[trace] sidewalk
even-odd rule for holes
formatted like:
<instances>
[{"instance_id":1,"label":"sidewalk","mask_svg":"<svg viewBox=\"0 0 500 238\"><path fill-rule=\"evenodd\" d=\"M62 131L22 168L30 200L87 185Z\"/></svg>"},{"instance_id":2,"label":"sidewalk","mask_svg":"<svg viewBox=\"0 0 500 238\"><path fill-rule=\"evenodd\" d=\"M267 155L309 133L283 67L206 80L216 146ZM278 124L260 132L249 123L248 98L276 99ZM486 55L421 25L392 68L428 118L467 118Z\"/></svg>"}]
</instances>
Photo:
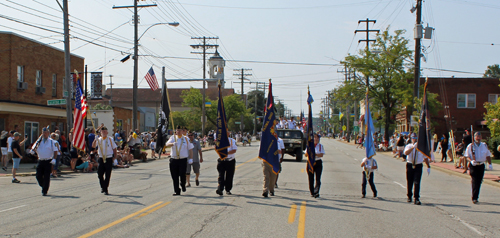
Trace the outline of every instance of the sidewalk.
<instances>
[{"instance_id":1,"label":"sidewalk","mask_svg":"<svg viewBox=\"0 0 500 238\"><path fill-rule=\"evenodd\" d=\"M439 162L442 154L434 153L435 162L431 163L431 167L433 167L445 172L455 175L465 177L470 177L468 173L463 174L463 169L457 169L452 162ZM494 167L492 171L488 170L485 170L484 180L496 185L500 185L500 169L497 164L493 163L493 167ZM381 152L377 151L378 154L382 154L393 157L392 151L385 152ZM352 141L349 143L346 141L335 139L336 140L349 145L358 146ZM487 167L489 165L486 165L486 169Z\"/></svg>"},{"instance_id":2,"label":"sidewalk","mask_svg":"<svg viewBox=\"0 0 500 238\"><path fill-rule=\"evenodd\" d=\"M35 163L21 163L16 173L16 176L20 177L25 176L34 176L36 173L36 168L37 164ZM4 170L0 169L0 177L7 176L12 176L12 162L10 162L7 171L2 171ZM61 171L62 172L58 174L62 174L77 173L79 172L75 172L71 171L70 167L69 167L65 165L61 165L60 169ZM151 154L151 150L145 150L148 154L148 160L146 161L150 162L158 159L152 159ZM167 153L162 154L161 159L165 159L170 157L170 152L171 151L167 150ZM202 152L213 150L214 150L214 146L210 146L208 147L202 148ZM143 163L141 160L134 160L133 159L132 164Z\"/></svg>"}]
</instances>

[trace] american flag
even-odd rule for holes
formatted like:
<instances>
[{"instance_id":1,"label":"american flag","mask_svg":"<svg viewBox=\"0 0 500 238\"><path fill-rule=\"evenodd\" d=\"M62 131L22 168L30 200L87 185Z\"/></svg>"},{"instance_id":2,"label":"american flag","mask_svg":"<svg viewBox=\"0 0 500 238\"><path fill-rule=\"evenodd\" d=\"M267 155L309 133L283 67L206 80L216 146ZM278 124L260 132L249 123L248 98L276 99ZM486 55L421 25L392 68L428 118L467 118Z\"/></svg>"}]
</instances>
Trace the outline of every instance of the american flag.
<instances>
[{"instance_id":1,"label":"american flag","mask_svg":"<svg viewBox=\"0 0 500 238\"><path fill-rule=\"evenodd\" d=\"M82 110L82 114L83 118L86 118L86 116L88 108L86 97L87 96L82 96L81 103Z\"/></svg>"},{"instance_id":2,"label":"american flag","mask_svg":"<svg viewBox=\"0 0 500 238\"><path fill-rule=\"evenodd\" d=\"M85 99L83 98L80 81L79 78L76 84L75 106L74 113L74 122L72 143L74 147L80 150L85 150L84 126L84 119L85 119L83 115L84 111L86 114L86 102L84 108L82 106L82 101Z\"/></svg>"},{"instance_id":3,"label":"american flag","mask_svg":"<svg viewBox=\"0 0 500 238\"><path fill-rule=\"evenodd\" d=\"M147 74L146 74L145 78L148 83L150 87L153 91L156 91L159 87L156 76L155 75L153 68L151 67Z\"/></svg>"}]
</instances>

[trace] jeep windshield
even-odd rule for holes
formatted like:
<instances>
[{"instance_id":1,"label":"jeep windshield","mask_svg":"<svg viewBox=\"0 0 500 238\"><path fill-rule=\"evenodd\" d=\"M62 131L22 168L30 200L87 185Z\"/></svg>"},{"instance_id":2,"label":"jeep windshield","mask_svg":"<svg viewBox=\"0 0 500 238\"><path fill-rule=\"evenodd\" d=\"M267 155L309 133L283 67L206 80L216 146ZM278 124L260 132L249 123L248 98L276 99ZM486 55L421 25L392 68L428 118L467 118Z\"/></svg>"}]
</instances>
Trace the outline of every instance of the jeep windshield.
<instances>
[{"instance_id":1,"label":"jeep windshield","mask_svg":"<svg viewBox=\"0 0 500 238\"><path fill-rule=\"evenodd\" d=\"M282 131L278 130L277 133L280 138L285 139L302 139L302 132L300 131Z\"/></svg>"}]
</instances>

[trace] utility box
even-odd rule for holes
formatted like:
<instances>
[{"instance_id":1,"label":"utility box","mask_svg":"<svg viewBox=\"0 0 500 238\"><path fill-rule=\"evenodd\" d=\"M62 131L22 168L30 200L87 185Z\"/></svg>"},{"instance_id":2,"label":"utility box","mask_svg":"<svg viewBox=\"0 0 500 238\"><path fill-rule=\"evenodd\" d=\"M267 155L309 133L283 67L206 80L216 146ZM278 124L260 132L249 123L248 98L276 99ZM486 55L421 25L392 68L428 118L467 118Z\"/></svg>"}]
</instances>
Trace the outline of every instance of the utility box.
<instances>
[{"instance_id":1,"label":"utility box","mask_svg":"<svg viewBox=\"0 0 500 238\"><path fill-rule=\"evenodd\" d=\"M431 39L432 37L432 33L434 29L434 28L427 26L425 29L424 39Z\"/></svg>"},{"instance_id":2,"label":"utility box","mask_svg":"<svg viewBox=\"0 0 500 238\"><path fill-rule=\"evenodd\" d=\"M414 39L420 39L422 38L423 30L423 26L421 24L417 24L414 29Z\"/></svg>"}]
</instances>

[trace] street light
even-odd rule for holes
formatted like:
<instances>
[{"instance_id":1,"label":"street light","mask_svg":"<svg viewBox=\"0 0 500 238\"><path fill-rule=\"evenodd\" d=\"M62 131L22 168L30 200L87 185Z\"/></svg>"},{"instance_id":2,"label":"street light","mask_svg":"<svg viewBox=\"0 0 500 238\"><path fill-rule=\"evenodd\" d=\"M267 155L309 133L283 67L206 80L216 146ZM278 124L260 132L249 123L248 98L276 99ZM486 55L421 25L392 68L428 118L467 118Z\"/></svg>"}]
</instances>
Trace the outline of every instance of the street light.
<instances>
[{"instance_id":1,"label":"street light","mask_svg":"<svg viewBox=\"0 0 500 238\"><path fill-rule=\"evenodd\" d=\"M138 26L137 24L138 22L136 17L134 20L134 57L133 56L134 62L133 87L133 130L138 128L137 119L137 113L138 107L137 103L138 85L138 42L141 37L151 28L154 26L159 25L168 25L176 27L180 24L178 22L170 23L156 23L150 26L144 31L140 37L138 37Z\"/></svg>"}]
</instances>

